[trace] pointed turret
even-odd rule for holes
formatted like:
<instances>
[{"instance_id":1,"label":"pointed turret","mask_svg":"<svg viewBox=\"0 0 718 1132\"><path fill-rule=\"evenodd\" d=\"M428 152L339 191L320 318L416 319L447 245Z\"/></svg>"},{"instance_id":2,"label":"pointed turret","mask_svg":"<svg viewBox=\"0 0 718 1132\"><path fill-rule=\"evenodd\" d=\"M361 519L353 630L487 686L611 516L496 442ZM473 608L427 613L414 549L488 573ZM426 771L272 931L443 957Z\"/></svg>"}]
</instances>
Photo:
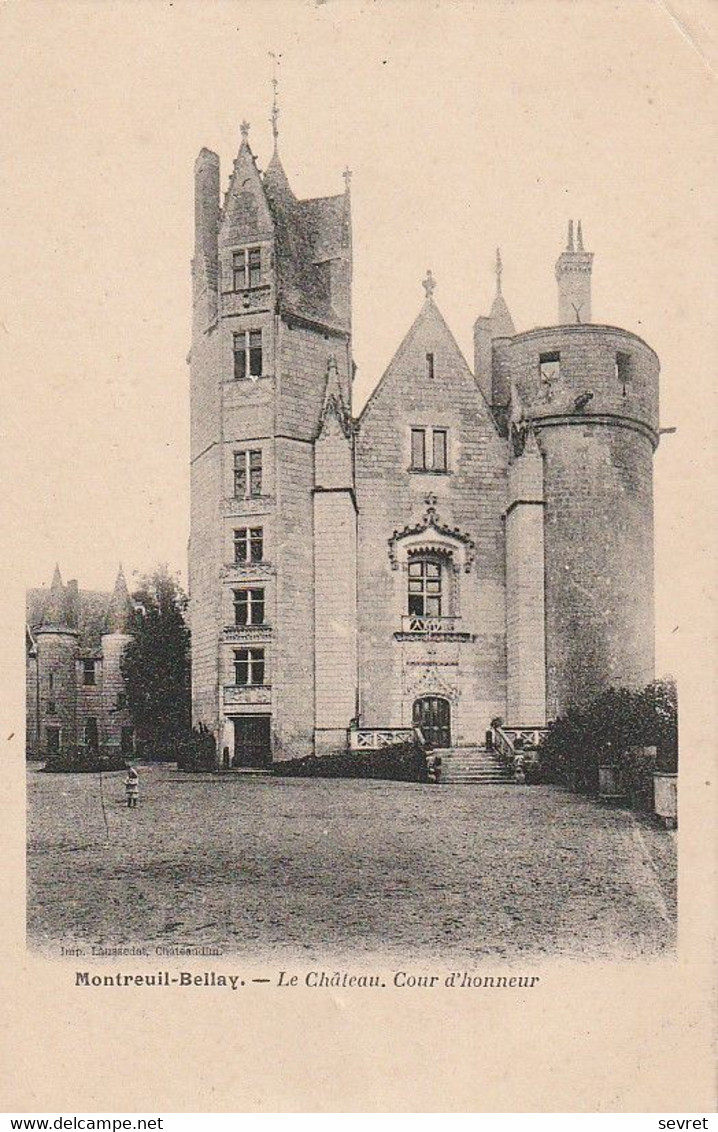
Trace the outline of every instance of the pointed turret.
<instances>
[{"instance_id":1,"label":"pointed turret","mask_svg":"<svg viewBox=\"0 0 718 1132\"><path fill-rule=\"evenodd\" d=\"M106 633L127 634L129 626L129 620L132 608L131 600L123 570L120 564L106 618Z\"/></svg>"},{"instance_id":2,"label":"pointed turret","mask_svg":"<svg viewBox=\"0 0 718 1132\"><path fill-rule=\"evenodd\" d=\"M492 338L503 337L511 337L516 333L513 321L502 291L502 276L503 270L500 249L496 248L496 292L490 315L492 322Z\"/></svg>"},{"instance_id":3,"label":"pointed turret","mask_svg":"<svg viewBox=\"0 0 718 1132\"><path fill-rule=\"evenodd\" d=\"M67 615L67 596L62 580L59 565L56 564L46 605L43 614L42 626L65 626L68 620Z\"/></svg>"}]
</instances>

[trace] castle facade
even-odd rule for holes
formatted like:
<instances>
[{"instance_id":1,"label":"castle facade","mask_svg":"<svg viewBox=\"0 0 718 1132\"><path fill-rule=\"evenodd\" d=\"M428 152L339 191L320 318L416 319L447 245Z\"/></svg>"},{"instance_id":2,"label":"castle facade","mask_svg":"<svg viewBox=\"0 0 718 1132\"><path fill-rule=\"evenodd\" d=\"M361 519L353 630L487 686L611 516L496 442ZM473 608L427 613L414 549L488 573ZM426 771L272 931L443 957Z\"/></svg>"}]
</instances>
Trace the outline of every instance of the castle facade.
<instances>
[{"instance_id":1,"label":"castle facade","mask_svg":"<svg viewBox=\"0 0 718 1132\"><path fill-rule=\"evenodd\" d=\"M112 593L80 590L75 579L63 584L60 572L56 567L50 588L29 589L26 599L26 746L28 758L52 761L84 750L89 755L101 753L112 759L133 756L135 737L121 670L121 658L131 637L128 631L132 606L124 575L120 568Z\"/></svg>"},{"instance_id":2,"label":"castle facade","mask_svg":"<svg viewBox=\"0 0 718 1132\"><path fill-rule=\"evenodd\" d=\"M194 722L210 727L226 762L242 767L345 748L351 730L421 728L435 746L477 745L495 716L512 726L535 727L611 685L642 686L654 676L652 458L658 442L658 359L651 348L631 331L591 322L592 254L584 249L580 223L557 260L558 324L517 333L502 291L500 258L492 311L475 322L473 366L465 360L437 305L430 272L418 314L359 417L353 415L351 175L338 196L297 200L276 150L262 176L243 124L241 145L222 201L219 157L204 148L197 158L191 366L191 522L189 572Z\"/></svg>"}]
</instances>

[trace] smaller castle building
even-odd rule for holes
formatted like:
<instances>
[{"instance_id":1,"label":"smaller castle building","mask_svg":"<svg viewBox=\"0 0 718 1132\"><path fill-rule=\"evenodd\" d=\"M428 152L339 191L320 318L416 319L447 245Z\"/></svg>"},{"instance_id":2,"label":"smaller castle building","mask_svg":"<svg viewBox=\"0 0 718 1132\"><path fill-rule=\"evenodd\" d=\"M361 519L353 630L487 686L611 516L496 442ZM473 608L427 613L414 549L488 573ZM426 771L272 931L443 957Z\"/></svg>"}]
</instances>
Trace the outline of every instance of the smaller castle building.
<instances>
[{"instance_id":1,"label":"smaller castle building","mask_svg":"<svg viewBox=\"0 0 718 1132\"><path fill-rule=\"evenodd\" d=\"M94 752L114 757L132 757L135 739L121 670L121 657L131 638L129 628L132 605L123 571L120 566L112 593L80 590L75 579L63 584L60 569L56 567L50 588L30 589L27 594L26 663L26 745L28 758L52 760L84 749L89 756Z\"/></svg>"}]
</instances>

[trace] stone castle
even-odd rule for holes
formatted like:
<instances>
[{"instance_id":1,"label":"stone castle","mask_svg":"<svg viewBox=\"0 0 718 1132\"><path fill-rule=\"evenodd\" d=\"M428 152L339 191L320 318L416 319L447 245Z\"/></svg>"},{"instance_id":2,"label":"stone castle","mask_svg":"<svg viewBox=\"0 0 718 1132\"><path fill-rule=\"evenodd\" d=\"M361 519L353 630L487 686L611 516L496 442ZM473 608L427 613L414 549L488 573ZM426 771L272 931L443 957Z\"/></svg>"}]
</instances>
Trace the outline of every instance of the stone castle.
<instances>
[{"instance_id":1,"label":"stone castle","mask_svg":"<svg viewBox=\"0 0 718 1132\"><path fill-rule=\"evenodd\" d=\"M353 415L351 174L339 195L303 200L294 195L276 146L265 174L258 169L245 122L227 193L220 199L220 158L204 148L196 159L191 370L191 525L189 565L194 720L213 731L226 765L263 766L274 760L347 748L349 734L381 729L389 733L418 724L436 746L478 744L495 716L512 726L537 726L610 685L642 686L654 676L652 457L658 442L658 358L649 346L632 332L591 321L592 253L584 249L580 222L556 262L558 324L517 333L502 291L501 262L497 256L497 291L490 314L475 322L473 369L465 360L435 301L431 272L417 316L359 417Z\"/></svg>"},{"instance_id":2,"label":"stone castle","mask_svg":"<svg viewBox=\"0 0 718 1132\"><path fill-rule=\"evenodd\" d=\"M60 572L56 567L50 588L30 589L26 596L26 748L28 758L55 760L61 755L84 750L88 756L101 752L110 757L132 757L135 747L135 737L121 670L122 653L131 638L129 633L132 605L123 572L120 567L112 592L80 590L75 579L63 584Z\"/></svg>"}]
</instances>

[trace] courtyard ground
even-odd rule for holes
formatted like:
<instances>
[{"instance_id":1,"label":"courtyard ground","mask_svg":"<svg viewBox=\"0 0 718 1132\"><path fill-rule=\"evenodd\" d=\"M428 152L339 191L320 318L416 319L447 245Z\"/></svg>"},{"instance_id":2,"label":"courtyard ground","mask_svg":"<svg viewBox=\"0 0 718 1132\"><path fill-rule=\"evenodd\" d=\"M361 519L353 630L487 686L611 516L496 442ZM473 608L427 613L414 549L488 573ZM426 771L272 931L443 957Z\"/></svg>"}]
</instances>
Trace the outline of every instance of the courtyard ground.
<instances>
[{"instance_id":1,"label":"courtyard ground","mask_svg":"<svg viewBox=\"0 0 718 1132\"><path fill-rule=\"evenodd\" d=\"M434 953L446 958L649 955L675 942L675 836L630 813L547 786L437 786L377 781L282 779L183 775L170 766L141 766L140 803L135 811L124 808L123 775L49 775L32 766L28 772L28 942L56 955L63 947L146 945L154 958L157 945L212 946L259 961L289 955L311 959ZM109 831L106 837L101 786Z\"/></svg>"}]
</instances>

